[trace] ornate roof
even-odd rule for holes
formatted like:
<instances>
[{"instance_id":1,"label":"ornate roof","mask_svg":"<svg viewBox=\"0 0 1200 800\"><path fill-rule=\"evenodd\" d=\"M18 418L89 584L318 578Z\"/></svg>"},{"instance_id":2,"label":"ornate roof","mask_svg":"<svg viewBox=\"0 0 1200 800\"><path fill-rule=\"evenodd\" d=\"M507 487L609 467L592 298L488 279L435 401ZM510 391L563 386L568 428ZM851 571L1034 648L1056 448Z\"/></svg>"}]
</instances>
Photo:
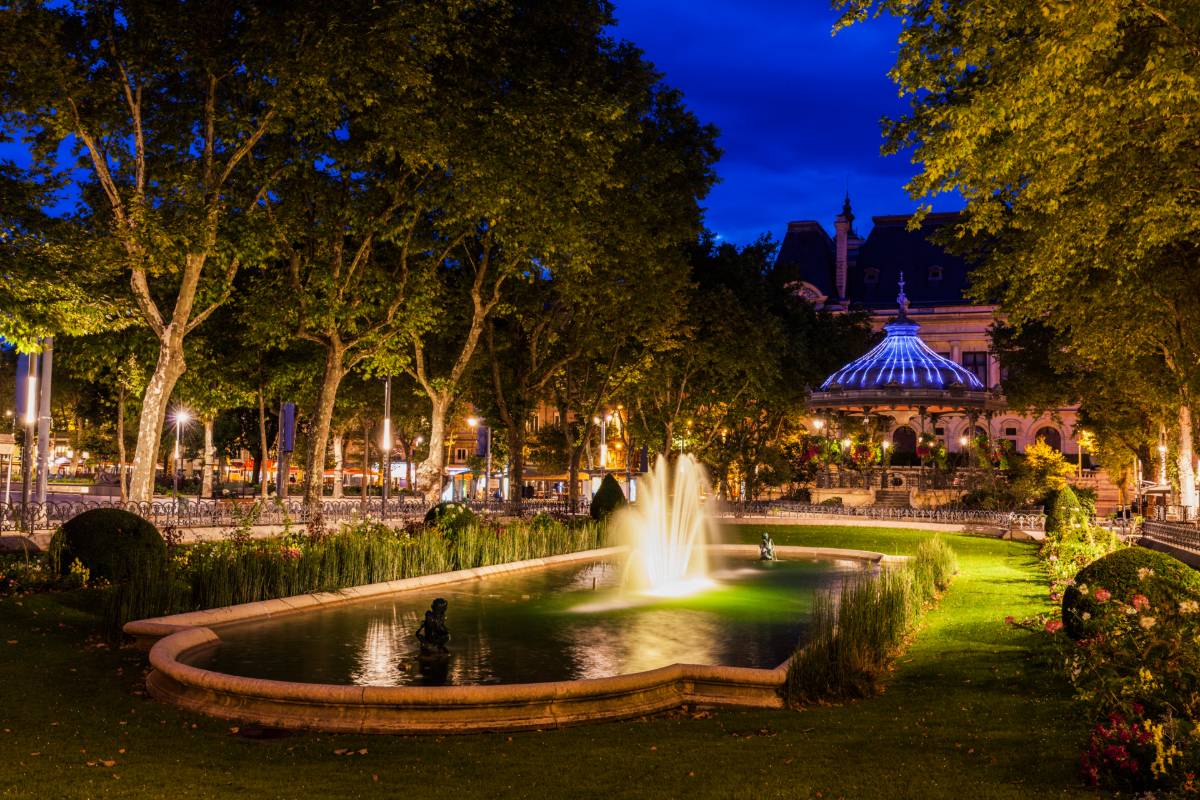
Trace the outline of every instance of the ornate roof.
<instances>
[{"instance_id":1,"label":"ornate roof","mask_svg":"<svg viewBox=\"0 0 1200 800\"><path fill-rule=\"evenodd\" d=\"M904 281L902 273L899 279L900 293L897 299L900 310L896 318L884 325L885 338L868 353L844 366L828 377L817 392L813 393L811 404L820 407L883 407L980 408L993 406L993 397L975 374L930 349L918 335L919 325L908 318L908 300L904 293Z\"/></svg>"}]
</instances>

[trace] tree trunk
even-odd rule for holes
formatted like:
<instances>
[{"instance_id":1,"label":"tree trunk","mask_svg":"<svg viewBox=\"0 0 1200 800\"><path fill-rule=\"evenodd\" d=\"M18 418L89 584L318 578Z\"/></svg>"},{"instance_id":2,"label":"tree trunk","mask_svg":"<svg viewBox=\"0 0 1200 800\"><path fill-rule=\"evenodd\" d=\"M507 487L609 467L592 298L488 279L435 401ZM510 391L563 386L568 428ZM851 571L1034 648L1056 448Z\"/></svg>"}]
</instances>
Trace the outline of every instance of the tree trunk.
<instances>
[{"instance_id":1,"label":"tree trunk","mask_svg":"<svg viewBox=\"0 0 1200 800\"><path fill-rule=\"evenodd\" d=\"M267 430L265 398L264 388L260 386L258 392L259 420L259 432L260 458L258 462L258 477L260 488L260 495L263 500L268 499L268 491L269 477L267 467L267 460L269 449Z\"/></svg>"},{"instance_id":2,"label":"tree trunk","mask_svg":"<svg viewBox=\"0 0 1200 800\"><path fill-rule=\"evenodd\" d=\"M1177 460L1180 490L1180 504L1187 509L1187 515L1189 519L1194 518L1197 505L1196 494L1196 478L1194 466L1194 457L1192 419L1189 404L1185 402L1180 405L1178 412L1178 424L1179 428Z\"/></svg>"},{"instance_id":3,"label":"tree trunk","mask_svg":"<svg viewBox=\"0 0 1200 800\"><path fill-rule=\"evenodd\" d=\"M525 440L525 432L524 425L518 422L507 429L507 440L509 455L509 500L513 503L518 514L523 500L523 478L525 462L523 452Z\"/></svg>"},{"instance_id":4,"label":"tree trunk","mask_svg":"<svg viewBox=\"0 0 1200 800\"><path fill-rule=\"evenodd\" d=\"M418 468L416 476L417 488L430 506L439 502L444 486L445 478L446 419L450 406L450 397L446 392L431 397L430 434L428 455Z\"/></svg>"},{"instance_id":5,"label":"tree trunk","mask_svg":"<svg viewBox=\"0 0 1200 800\"><path fill-rule=\"evenodd\" d=\"M324 522L321 503L323 498L324 470L333 413L339 386L344 375L342 347L336 342L327 346L322 383L309 433L305 455L304 480L302 489L309 536L319 537L324 534Z\"/></svg>"},{"instance_id":6,"label":"tree trunk","mask_svg":"<svg viewBox=\"0 0 1200 800\"><path fill-rule=\"evenodd\" d=\"M583 450L583 447L572 447L570 451L568 470L568 493L569 513L574 513L577 507L579 498L579 480L580 462Z\"/></svg>"},{"instance_id":7,"label":"tree trunk","mask_svg":"<svg viewBox=\"0 0 1200 800\"><path fill-rule=\"evenodd\" d=\"M213 442L214 426L214 418L210 416L203 419L204 433L204 444L202 458L202 469L200 498L211 498L213 494L213 480L212 475L215 450Z\"/></svg>"},{"instance_id":8,"label":"tree trunk","mask_svg":"<svg viewBox=\"0 0 1200 800\"><path fill-rule=\"evenodd\" d=\"M340 500L343 496L344 468L344 454L343 449L344 435L340 432L333 435L332 443L333 449L334 468L333 489L333 498Z\"/></svg>"},{"instance_id":9,"label":"tree trunk","mask_svg":"<svg viewBox=\"0 0 1200 800\"><path fill-rule=\"evenodd\" d=\"M171 395L178 380L186 368L183 346L184 325L178 321L167 326L159 341L159 354L155 369L146 387L139 421L138 436L131 474L129 497L132 502L150 502L153 498L154 482L162 431Z\"/></svg>"},{"instance_id":10,"label":"tree trunk","mask_svg":"<svg viewBox=\"0 0 1200 800\"><path fill-rule=\"evenodd\" d=\"M118 457L118 473L119 495L122 503L127 502L128 498L126 479L125 415L126 399L126 391L123 385L118 389L117 408L117 430L116 441Z\"/></svg>"}]
</instances>

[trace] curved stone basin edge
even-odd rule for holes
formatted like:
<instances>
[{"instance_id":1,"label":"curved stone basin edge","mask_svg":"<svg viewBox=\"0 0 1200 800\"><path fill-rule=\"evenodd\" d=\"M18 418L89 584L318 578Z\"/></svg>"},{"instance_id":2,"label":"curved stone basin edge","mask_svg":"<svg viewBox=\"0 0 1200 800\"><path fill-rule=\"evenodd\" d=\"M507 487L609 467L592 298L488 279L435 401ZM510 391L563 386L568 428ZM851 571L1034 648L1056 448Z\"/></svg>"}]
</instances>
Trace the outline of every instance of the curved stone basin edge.
<instances>
[{"instance_id":1,"label":"curved stone basin edge","mask_svg":"<svg viewBox=\"0 0 1200 800\"><path fill-rule=\"evenodd\" d=\"M151 652L147 689L156 699L214 717L280 728L362 733L440 734L540 729L641 716L689 704L782 708L781 690L787 675L788 661L772 669L678 663L643 672L596 678L536 683L447 686L364 686L305 683L243 677L207 670L187 664L189 654L220 644L219 635L210 627L307 611L419 588L427 588L494 575L582 561L607 559L621 554L625 548L614 547L350 588L339 592L318 593L130 622L123 629ZM776 546L776 555L786 558L827 558L857 560L882 566L907 561L907 557L847 549ZM738 556L757 556L758 545L712 545L710 549Z\"/></svg>"}]
</instances>

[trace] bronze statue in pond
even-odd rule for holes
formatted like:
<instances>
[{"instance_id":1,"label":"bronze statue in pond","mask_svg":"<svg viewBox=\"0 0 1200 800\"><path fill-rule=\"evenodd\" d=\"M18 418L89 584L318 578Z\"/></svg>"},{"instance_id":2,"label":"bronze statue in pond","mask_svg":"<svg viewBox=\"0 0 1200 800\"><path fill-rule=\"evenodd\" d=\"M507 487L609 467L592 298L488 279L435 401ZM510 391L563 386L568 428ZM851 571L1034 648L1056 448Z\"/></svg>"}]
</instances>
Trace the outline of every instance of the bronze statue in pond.
<instances>
[{"instance_id":1,"label":"bronze statue in pond","mask_svg":"<svg viewBox=\"0 0 1200 800\"><path fill-rule=\"evenodd\" d=\"M423 656L448 654L446 643L450 640L450 635L445 623L445 619L448 603L444 598L438 598L433 601L430 609L425 612L424 620L415 632L416 637L421 644L421 652Z\"/></svg>"}]
</instances>

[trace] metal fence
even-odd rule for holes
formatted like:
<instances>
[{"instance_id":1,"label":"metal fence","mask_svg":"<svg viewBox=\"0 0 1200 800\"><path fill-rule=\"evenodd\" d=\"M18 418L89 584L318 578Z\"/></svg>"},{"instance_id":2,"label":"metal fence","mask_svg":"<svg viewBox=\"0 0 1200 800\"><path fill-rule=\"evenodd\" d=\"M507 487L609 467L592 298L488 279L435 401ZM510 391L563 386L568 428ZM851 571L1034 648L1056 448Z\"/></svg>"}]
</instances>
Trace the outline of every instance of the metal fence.
<instances>
[{"instance_id":1,"label":"metal fence","mask_svg":"<svg viewBox=\"0 0 1200 800\"><path fill-rule=\"evenodd\" d=\"M1194 524L1180 523L1175 523L1147 520L1142 524L1142 537L1148 539L1194 552L1200 553L1200 528Z\"/></svg>"},{"instance_id":2,"label":"metal fence","mask_svg":"<svg viewBox=\"0 0 1200 800\"><path fill-rule=\"evenodd\" d=\"M856 507L809 504L787 501L764 501L740 503L723 503L716 508L719 516L735 517L756 516L803 517L839 517L987 525L1023 530L1044 530L1046 515L1036 512L1008 512L964 510L898 508L871 506Z\"/></svg>"},{"instance_id":3,"label":"metal fence","mask_svg":"<svg viewBox=\"0 0 1200 800\"><path fill-rule=\"evenodd\" d=\"M143 503L122 503L93 498L31 505L27 509L20 504L0 505L0 532L35 529L50 530L86 510L99 507L121 508L142 516L160 528L231 528L294 524L302 527L308 518L301 498L283 500L159 500ZM799 517L836 517L987 525L1026 530L1044 530L1045 516L1037 513L816 505L787 501L726 502L713 500L708 507L715 516L738 518L752 516ZM524 516L546 513L557 516L574 516L588 513L589 501L582 497L573 504L565 499L527 499L518 504L503 500L469 501L465 502L474 512L490 516ZM322 515L327 523L384 518L380 498L325 499L321 504ZM388 500L386 520L404 521L421 518L429 508L423 499L408 496Z\"/></svg>"}]
</instances>

